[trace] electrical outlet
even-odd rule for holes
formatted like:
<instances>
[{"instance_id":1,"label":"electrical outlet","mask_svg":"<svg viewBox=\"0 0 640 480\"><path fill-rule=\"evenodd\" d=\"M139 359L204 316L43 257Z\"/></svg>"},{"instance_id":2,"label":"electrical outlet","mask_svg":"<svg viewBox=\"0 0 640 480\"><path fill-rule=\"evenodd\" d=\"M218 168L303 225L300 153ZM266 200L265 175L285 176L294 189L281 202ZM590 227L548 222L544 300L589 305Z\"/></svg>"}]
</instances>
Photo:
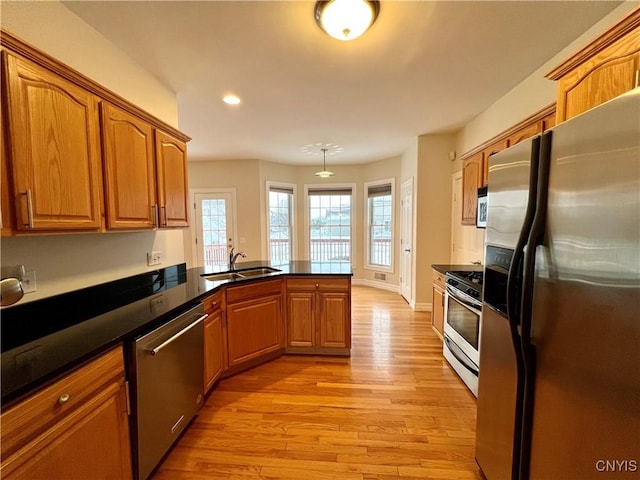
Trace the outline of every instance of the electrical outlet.
<instances>
[{"instance_id":1,"label":"electrical outlet","mask_svg":"<svg viewBox=\"0 0 640 480\"><path fill-rule=\"evenodd\" d=\"M147 262L148 266L152 266L161 264L161 252L159 251L154 251L147 253Z\"/></svg>"},{"instance_id":2,"label":"electrical outlet","mask_svg":"<svg viewBox=\"0 0 640 480\"><path fill-rule=\"evenodd\" d=\"M31 293L36 292L36 275L35 271L31 270L32 271L26 271L23 276L21 282L24 293Z\"/></svg>"}]
</instances>

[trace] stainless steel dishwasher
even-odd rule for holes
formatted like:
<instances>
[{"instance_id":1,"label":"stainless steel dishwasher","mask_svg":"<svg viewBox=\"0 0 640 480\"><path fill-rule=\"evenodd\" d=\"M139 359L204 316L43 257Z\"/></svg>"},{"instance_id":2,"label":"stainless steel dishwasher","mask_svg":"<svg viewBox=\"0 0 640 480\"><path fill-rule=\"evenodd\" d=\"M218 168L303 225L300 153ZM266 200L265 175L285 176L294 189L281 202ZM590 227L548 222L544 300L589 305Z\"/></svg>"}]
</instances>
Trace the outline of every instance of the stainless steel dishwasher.
<instances>
[{"instance_id":1,"label":"stainless steel dishwasher","mask_svg":"<svg viewBox=\"0 0 640 480\"><path fill-rule=\"evenodd\" d=\"M134 450L134 474L138 480L146 479L194 416L203 401L203 320L207 317L201 303L191 309L131 343L130 354L130 377L134 386L132 397L134 407L133 412L132 430Z\"/></svg>"}]
</instances>

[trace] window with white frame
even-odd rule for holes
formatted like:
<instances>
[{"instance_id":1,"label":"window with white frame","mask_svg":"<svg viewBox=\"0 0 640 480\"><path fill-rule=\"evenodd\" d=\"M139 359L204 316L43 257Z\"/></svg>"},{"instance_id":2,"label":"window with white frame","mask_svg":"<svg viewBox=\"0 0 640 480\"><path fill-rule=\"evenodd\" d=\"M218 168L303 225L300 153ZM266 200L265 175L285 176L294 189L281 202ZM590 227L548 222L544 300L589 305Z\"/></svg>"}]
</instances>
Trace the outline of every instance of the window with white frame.
<instances>
[{"instance_id":1,"label":"window with white frame","mask_svg":"<svg viewBox=\"0 0 640 480\"><path fill-rule=\"evenodd\" d=\"M268 218L269 226L268 231L269 253L269 257L272 263L277 264L287 263L292 260L294 244L293 228L294 208L294 186L288 186L272 184L268 183Z\"/></svg>"},{"instance_id":2,"label":"window with white frame","mask_svg":"<svg viewBox=\"0 0 640 480\"><path fill-rule=\"evenodd\" d=\"M365 183L365 189L367 208L367 266L372 268L391 271L393 266L393 253L394 207L393 197L394 191L394 179L377 182Z\"/></svg>"},{"instance_id":3,"label":"window with white frame","mask_svg":"<svg viewBox=\"0 0 640 480\"><path fill-rule=\"evenodd\" d=\"M310 261L329 264L338 264L351 263L352 239L352 187L329 188L331 187L320 188L310 187L307 191L308 207L308 221L309 257Z\"/></svg>"}]
</instances>

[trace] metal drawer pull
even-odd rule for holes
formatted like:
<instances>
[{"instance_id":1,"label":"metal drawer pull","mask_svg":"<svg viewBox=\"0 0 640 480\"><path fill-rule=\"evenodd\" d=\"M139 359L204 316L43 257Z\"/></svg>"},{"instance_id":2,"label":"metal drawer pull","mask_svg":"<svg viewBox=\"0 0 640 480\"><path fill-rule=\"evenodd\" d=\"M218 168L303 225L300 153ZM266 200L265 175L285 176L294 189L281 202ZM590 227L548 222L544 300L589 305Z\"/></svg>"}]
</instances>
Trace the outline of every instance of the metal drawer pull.
<instances>
[{"instance_id":1,"label":"metal drawer pull","mask_svg":"<svg viewBox=\"0 0 640 480\"><path fill-rule=\"evenodd\" d=\"M192 323L162 343L158 346L150 350L149 351L151 355L156 355L161 350L194 327L203 320L208 317L208 314L204 314Z\"/></svg>"},{"instance_id":2,"label":"metal drawer pull","mask_svg":"<svg viewBox=\"0 0 640 480\"><path fill-rule=\"evenodd\" d=\"M316 288L319 288L319 284L317 282L315 285Z\"/></svg>"},{"instance_id":3,"label":"metal drawer pull","mask_svg":"<svg viewBox=\"0 0 640 480\"><path fill-rule=\"evenodd\" d=\"M69 401L70 397L71 396L67 393L64 393L59 397L58 402L61 406L62 405Z\"/></svg>"}]
</instances>

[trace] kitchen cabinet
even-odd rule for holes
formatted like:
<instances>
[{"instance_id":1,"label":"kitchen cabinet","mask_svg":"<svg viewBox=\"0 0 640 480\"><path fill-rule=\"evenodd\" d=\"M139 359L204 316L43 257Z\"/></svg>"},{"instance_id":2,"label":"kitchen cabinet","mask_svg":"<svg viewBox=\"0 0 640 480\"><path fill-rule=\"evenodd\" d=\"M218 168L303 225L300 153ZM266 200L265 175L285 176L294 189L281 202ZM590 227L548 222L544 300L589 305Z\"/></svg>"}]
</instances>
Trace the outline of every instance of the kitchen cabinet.
<instances>
[{"instance_id":1,"label":"kitchen cabinet","mask_svg":"<svg viewBox=\"0 0 640 480\"><path fill-rule=\"evenodd\" d=\"M630 15L550 72L546 77L558 81L557 114L555 122L559 123L639 86L640 77L640 9L636 9Z\"/></svg>"},{"instance_id":2,"label":"kitchen cabinet","mask_svg":"<svg viewBox=\"0 0 640 480\"><path fill-rule=\"evenodd\" d=\"M228 369L234 371L241 367L252 366L268 355L279 355L284 348L285 331L282 312L282 279L275 280L264 280L236 286L229 286L226 290L226 307L227 359Z\"/></svg>"},{"instance_id":3,"label":"kitchen cabinet","mask_svg":"<svg viewBox=\"0 0 640 480\"><path fill-rule=\"evenodd\" d=\"M544 120L537 121L522 128L509 136L508 141L508 146L510 147L541 133L544 128Z\"/></svg>"},{"instance_id":4,"label":"kitchen cabinet","mask_svg":"<svg viewBox=\"0 0 640 480\"><path fill-rule=\"evenodd\" d=\"M463 161L462 176L462 225L476 225L477 196L477 189L482 186L483 178L483 153L479 152Z\"/></svg>"},{"instance_id":5,"label":"kitchen cabinet","mask_svg":"<svg viewBox=\"0 0 640 480\"><path fill-rule=\"evenodd\" d=\"M188 191L186 143L171 135L160 130L156 130L156 148L159 218L159 226L164 227L188 227L188 203L187 199Z\"/></svg>"},{"instance_id":6,"label":"kitchen cabinet","mask_svg":"<svg viewBox=\"0 0 640 480\"><path fill-rule=\"evenodd\" d=\"M224 291L221 290L208 297L203 300L205 312L208 316L204 322L204 391L206 394L220 377L225 367L224 362L226 355L226 328L224 328L224 321L225 309L224 302L225 298Z\"/></svg>"},{"instance_id":7,"label":"kitchen cabinet","mask_svg":"<svg viewBox=\"0 0 640 480\"><path fill-rule=\"evenodd\" d=\"M7 142L11 157L12 200L16 205L16 229L20 231L51 231L79 230L98 231L102 226L101 205L102 191L101 182L99 121L98 108L99 98L86 90L31 61L3 51L3 99L6 103L6 120L9 124Z\"/></svg>"},{"instance_id":8,"label":"kitchen cabinet","mask_svg":"<svg viewBox=\"0 0 640 480\"><path fill-rule=\"evenodd\" d=\"M117 107L104 102L101 106L106 208L106 223L108 229L141 229L158 227L188 227L187 212L187 163L186 144L175 137L155 129L152 125Z\"/></svg>"},{"instance_id":9,"label":"kitchen cabinet","mask_svg":"<svg viewBox=\"0 0 640 480\"><path fill-rule=\"evenodd\" d=\"M4 411L0 417L2 432L1 454L2 460L0 471L3 479L70 478L131 478L132 474L124 363L122 347L117 347Z\"/></svg>"},{"instance_id":10,"label":"kitchen cabinet","mask_svg":"<svg viewBox=\"0 0 640 480\"><path fill-rule=\"evenodd\" d=\"M15 222L12 208L11 207L11 188L9 182L9 172L7 152L5 146L5 137L6 127L3 115L3 109L0 107L0 199L1 203L0 216L1 236L9 236L13 234Z\"/></svg>"},{"instance_id":11,"label":"kitchen cabinet","mask_svg":"<svg viewBox=\"0 0 640 480\"><path fill-rule=\"evenodd\" d=\"M502 139L492 144L487 148L483 152L483 158L482 181L481 185L487 185L488 183L490 156L499 152L505 149L509 146L509 139ZM476 204L477 202L477 196L476 198Z\"/></svg>"},{"instance_id":12,"label":"kitchen cabinet","mask_svg":"<svg viewBox=\"0 0 640 480\"><path fill-rule=\"evenodd\" d=\"M292 277L287 279L286 284L287 348L288 353L308 353L349 354L351 345L350 278L330 278L324 277Z\"/></svg>"},{"instance_id":13,"label":"kitchen cabinet","mask_svg":"<svg viewBox=\"0 0 640 480\"><path fill-rule=\"evenodd\" d=\"M440 338L442 340L443 338L445 294L445 275L434 269L433 272L433 293L432 308L431 321L432 327Z\"/></svg>"},{"instance_id":14,"label":"kitchen cabinet","mask_svg":"<svg viewBox=\"0 0 640 480\"><path fill-rule=\"evenodd\" d=\"M139 229L152 228L157 225L157 212L154 143L154 130L152 126L129 113L104 101L101 105L101 119L103 146L103 160L106 209L106 225L108 229Z\"/></svg>"}]
</instances>

